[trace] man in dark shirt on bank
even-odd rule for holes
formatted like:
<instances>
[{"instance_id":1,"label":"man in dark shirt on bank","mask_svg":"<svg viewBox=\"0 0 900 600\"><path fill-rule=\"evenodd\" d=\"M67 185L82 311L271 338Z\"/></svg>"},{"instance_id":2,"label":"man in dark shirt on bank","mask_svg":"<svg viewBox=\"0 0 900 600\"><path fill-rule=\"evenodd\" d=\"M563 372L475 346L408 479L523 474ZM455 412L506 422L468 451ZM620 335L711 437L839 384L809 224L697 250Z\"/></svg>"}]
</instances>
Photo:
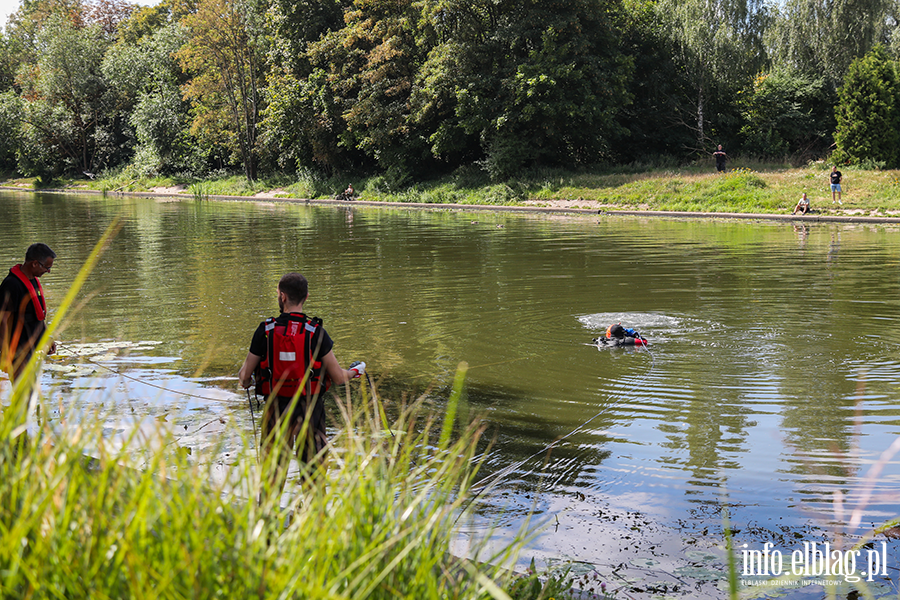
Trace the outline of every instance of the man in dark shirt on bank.
<instances>
[{"instance_id":1,"label":"man in dark shirt on bank","mask_svg":"<svg viewBox=\"0 0 900 600\"><path fill-rule=\"evenodd\" d=\"M44 243L35 243L28 247L24 262L11 268L9 273L0 285L0 368L8 373L13 380L17 379L33 353L37 344L46 328L45 321L47 309L44 294L39 278L46 273L51 271L56 254ZM54 341L47 352L52 355L56 349Z\"/></svg>"},{"instance_id":2,"label":"man in dark shirt on bank","mask_svg":"<svg viewBox=\"0 0 900 600\"><path fill-rule=\"evenodd\" d=\"M727 155L723 149L721 143L713 154L715 158L716 166L718 172L724 172L726 167Z\"/></svg>"},{"instance_id":3,"label":"man in dark shirt on bank","mask_svg":"<svg viewBox=\"0 0 900 600\"><path fill-rule=\"evenodd\" d=\"M830 174L831 189L833 197L833 205L836 201L840 204L842 204L841 198L842 190L841 186L842 176L841 172L837 168L837 166L833 166L832 172Z\"/></svg>"}]
</instances>

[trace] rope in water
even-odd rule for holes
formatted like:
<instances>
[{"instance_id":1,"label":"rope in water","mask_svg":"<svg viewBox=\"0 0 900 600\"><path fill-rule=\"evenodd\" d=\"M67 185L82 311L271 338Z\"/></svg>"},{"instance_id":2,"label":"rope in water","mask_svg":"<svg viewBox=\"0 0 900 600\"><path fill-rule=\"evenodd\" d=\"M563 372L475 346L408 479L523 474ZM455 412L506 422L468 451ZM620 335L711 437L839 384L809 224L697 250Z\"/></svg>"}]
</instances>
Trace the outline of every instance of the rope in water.
<instances>
[{"instance_id":1,"label":"rope in water","mask_svg":"<svg viewBox=\"0 0 900 600\"><path fill-rule=\"evenodd\" d=\"M482 495L515 471L535 458L548 452L565 440L580 432L592 422L621 403L630 396L624 394L617 394L619 398L564 435L525 458L504 468L497 472L474 483L470 489L475 493L462 508L457 519L458 520L470 505ZM648 370L632 388L637 389L651 374L655 365L655 358L646 346L641 347L651 358L651 364ZM521 476L526 476L534 472L533 468ZM616 398L615 394L610 398Z\"/></svg>"},{"instance_id":2,"label":"rope in water","mask_svg":"<svg viewBox=\"0 0 900 600\"><path fill-rule=\"evenodd\" d=\"M535 458L548 452L565 440L577 434L598 418L621 403L627 396L621 394L621 397L564 435L527 457L506 467L500 471L473 484L472 490L479 490L469 501L467 506L511 473ZM170 389L123 373L118 370L93 360L70 347L58 342L57 346L95 366L99 367L123 378L161 391L217 403L220 399ZM507 360L473 366L468 369L474 369L505 364L536 357L536 354ZM651 357L651 367L638 383L642 383L652 372L655 362L655 358L647 346L639 347ZM256 439L256 429L249 389L247 391L254 431L254 439ZM529 475L534 469L524 474ZM199 428L205 427L208 423Z\"/></svg>"},{"instance_id":3,"label":"rope in water","mask_svg":"<svg viewBox=\"0 0 900 600\"><path fill-rule=\"evenodd\" d=\"M66 351L81 359L93 365L104 369L125 379L150 387L173 394L200 399L212 402L217 402L222 399L209 397L171 389L123 373L118 370L93 360L87 356L79 353L69 346L66 346L57 342L57 348L66 348Z\"/></svg>"}]
</instances>

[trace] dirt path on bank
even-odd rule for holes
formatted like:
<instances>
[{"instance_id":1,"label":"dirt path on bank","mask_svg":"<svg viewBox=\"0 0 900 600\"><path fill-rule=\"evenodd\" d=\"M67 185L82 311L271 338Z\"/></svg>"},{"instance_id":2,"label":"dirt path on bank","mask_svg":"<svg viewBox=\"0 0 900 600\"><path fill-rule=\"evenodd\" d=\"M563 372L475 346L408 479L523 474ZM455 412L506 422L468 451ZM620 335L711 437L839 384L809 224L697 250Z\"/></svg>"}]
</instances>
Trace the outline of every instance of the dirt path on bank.
<instances>
[{"instance_id":1,"label":"dirt path on bank","mask_svg":"<svg viewBox=\"0 0 900 600\"><path fill-rule=\"evenodd\" d=\"M826 211L814 211L805 215L762 213L696 212L660 211L641 209L623 209L596 201L580 199L570 200L530 200L514 206L505 205L445 204L372 201L361 199L350 201L327 199L305 199L285 197L285 190L276 189L257 193L252 196L211 195L206 198L211 201L229 201L280 203L346 207L355 206L401 209L449 210L479 212L516 212L538 214L613 216L629 216L683 218L764 220L775 221L869 223L900 224L900 215L892 213L884 216L868 213L860 209L833 209ZM165 200L194 199L188 194L185 186L155 187L151 191L139 192L107 192L107 194L138 197L150 197ZM0 186L0 190L23 192L86 194L104 194L98 190L72 189L52 189L36 190L10 186Z\"/></svg>"}]
</instances>

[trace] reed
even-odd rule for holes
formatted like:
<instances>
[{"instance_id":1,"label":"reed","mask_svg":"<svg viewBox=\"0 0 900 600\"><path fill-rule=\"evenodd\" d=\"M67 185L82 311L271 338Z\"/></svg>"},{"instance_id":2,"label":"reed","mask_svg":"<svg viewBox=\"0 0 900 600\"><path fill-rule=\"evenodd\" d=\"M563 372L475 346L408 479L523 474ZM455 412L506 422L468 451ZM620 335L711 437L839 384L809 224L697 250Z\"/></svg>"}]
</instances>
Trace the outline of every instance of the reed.
<instances>
[{"instance_id":1,"label":"reed","mask_svg":"<svg viewBox=\"0 0 900 600\"><path fill-rule=\"evenodd\" d=\"M210 186L207 182L199 181L190 185L188 189L195 201L208 201L210 196Z\"/></svg>"},{"instance_id":2,"label":"reed","mask_svg":"<svg viewBox=\"0 0 900 600\"><path fill-rule=\"evenodd\" d=\"M254 461L256 440L243 439L244 453L228 465L222 464L224 436L202 453L185 452L162 421L143 422L124 436L111 437L104 431L111 415L79 413L66 407L77 404L60 388L43 397L33 392L42 353L37 351L11 389L0 415L0 594L5 598L330 598L505 598L515 576L508 570L527 535L523 530L506 549L490 555L477 540L469 548L479 562L453 556L449 549L479 464L475 449L482 431L477 425L459 425L449 409L445 419L436 419L417 403L403 409L395 422L389 424L377 394L366 382L336 401L337 433L325 452L326 476L315 479L303 470L287 485L287 502L265 492L267 464ZM81 286L119 226L114 222L102 237L63 300L38 347L45 349L67 315ZM448 406L459 403L464 374L462 369ZM58 408L50 405L48 397L59 397Z\"/></svg>"},{"instance_id":3,"label":"reed","mask_svg":"<svg viewBox=\"0 0 900 600\"><path fill-rule=\"evenodd\" d=\"M61 406L58 421L33 417L52 413L42 400L32 403L23 383L14 386L10 405L0 416L0 531L0 595L19 598L188 598L211 597L260 598L505 598L513 576L502 567L515 560L518 543L478 564L452 555L448 549L457 532L455 526L477 468L476 448L481 429L472 424L445 438L453 423L428 418L418 404L406 409L388 431L377 407L377 396L366 386L338 402L340 429L327 453L327 476L314 483L302 473L287 485L289 502L256 502L256 494L268 481L253 459L253 441L245 439L246 453L223 473L214 453L203 457L181 451L170 430L141 427L123 439L111 440L102 433L107 414L71 415Z\"/></svg>"}]
</instances>

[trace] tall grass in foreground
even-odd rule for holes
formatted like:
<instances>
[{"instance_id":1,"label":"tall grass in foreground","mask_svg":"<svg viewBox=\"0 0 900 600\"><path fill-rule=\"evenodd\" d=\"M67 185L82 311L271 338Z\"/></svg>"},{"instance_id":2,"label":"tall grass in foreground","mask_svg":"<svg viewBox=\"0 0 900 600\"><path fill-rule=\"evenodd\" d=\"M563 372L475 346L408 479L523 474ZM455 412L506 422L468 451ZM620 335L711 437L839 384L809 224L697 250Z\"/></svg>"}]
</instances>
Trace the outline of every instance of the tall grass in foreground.
<instances>
[{"instance_id":1,"label":"tall grass in foreground","mask_svg":"<svg viewBox=\"0 0 900 600\"><path fill-rule=\"evenodd\" d=\"M292 500L284 508L276 497L261 504L255 498L266 478L258 467L248 441L242 458L226 466L218 453L189 457L160 422L135 428L125 440L104 437L104 415L69 414L62 406L58 420L45 418L53 412L31 390L41 355L37 352L4 401L0 418L0 598L167 598L287 598L370 599L403 597L419 599L509 598L502 590L511 580L503 565L513 564L519 542L478 564L453 557L448 549L477 467L474 454L480 430L455 424L452 409L442 423L426 417L414 404L389 428L376 396L367 386L337 401L339 429L328 452L328 474L313 485L308 481L287 484ZM117 228L112 224L76 278L39 345L45 349L94 264ZM456 387L449 406L458 402L460 389Z\"/></svg>"},{"instance_id":2,"label":"tall grass in foreground","mask_svg":"<svg viewBox=\"0 0 900 600\"><path fill-rule=\"evenodd\" d=\"M0 596L21 598L436 598L504 598L509 576L500 566L514 560L514 547L489 558L494 566L454 558L449 551L457 519L473 477L478 429L467 427L454 440L439 438L435 421L416 422L422 416L416 406L406 410L390 431L385 431L369 394L340 402L342 426L329 452L329 469L317 486L289 481L287 489L294 499L285 507L253 500L263 480L249 449L223 476L213 457L187 456L164 429L135 434L117 444L103 438L103 418L72 420L63 412L59 421L35 419L23 386L16 387L0 421ZM38 414L49 414L48 408L37 404Z\"/></svg>"}]
</instances>

